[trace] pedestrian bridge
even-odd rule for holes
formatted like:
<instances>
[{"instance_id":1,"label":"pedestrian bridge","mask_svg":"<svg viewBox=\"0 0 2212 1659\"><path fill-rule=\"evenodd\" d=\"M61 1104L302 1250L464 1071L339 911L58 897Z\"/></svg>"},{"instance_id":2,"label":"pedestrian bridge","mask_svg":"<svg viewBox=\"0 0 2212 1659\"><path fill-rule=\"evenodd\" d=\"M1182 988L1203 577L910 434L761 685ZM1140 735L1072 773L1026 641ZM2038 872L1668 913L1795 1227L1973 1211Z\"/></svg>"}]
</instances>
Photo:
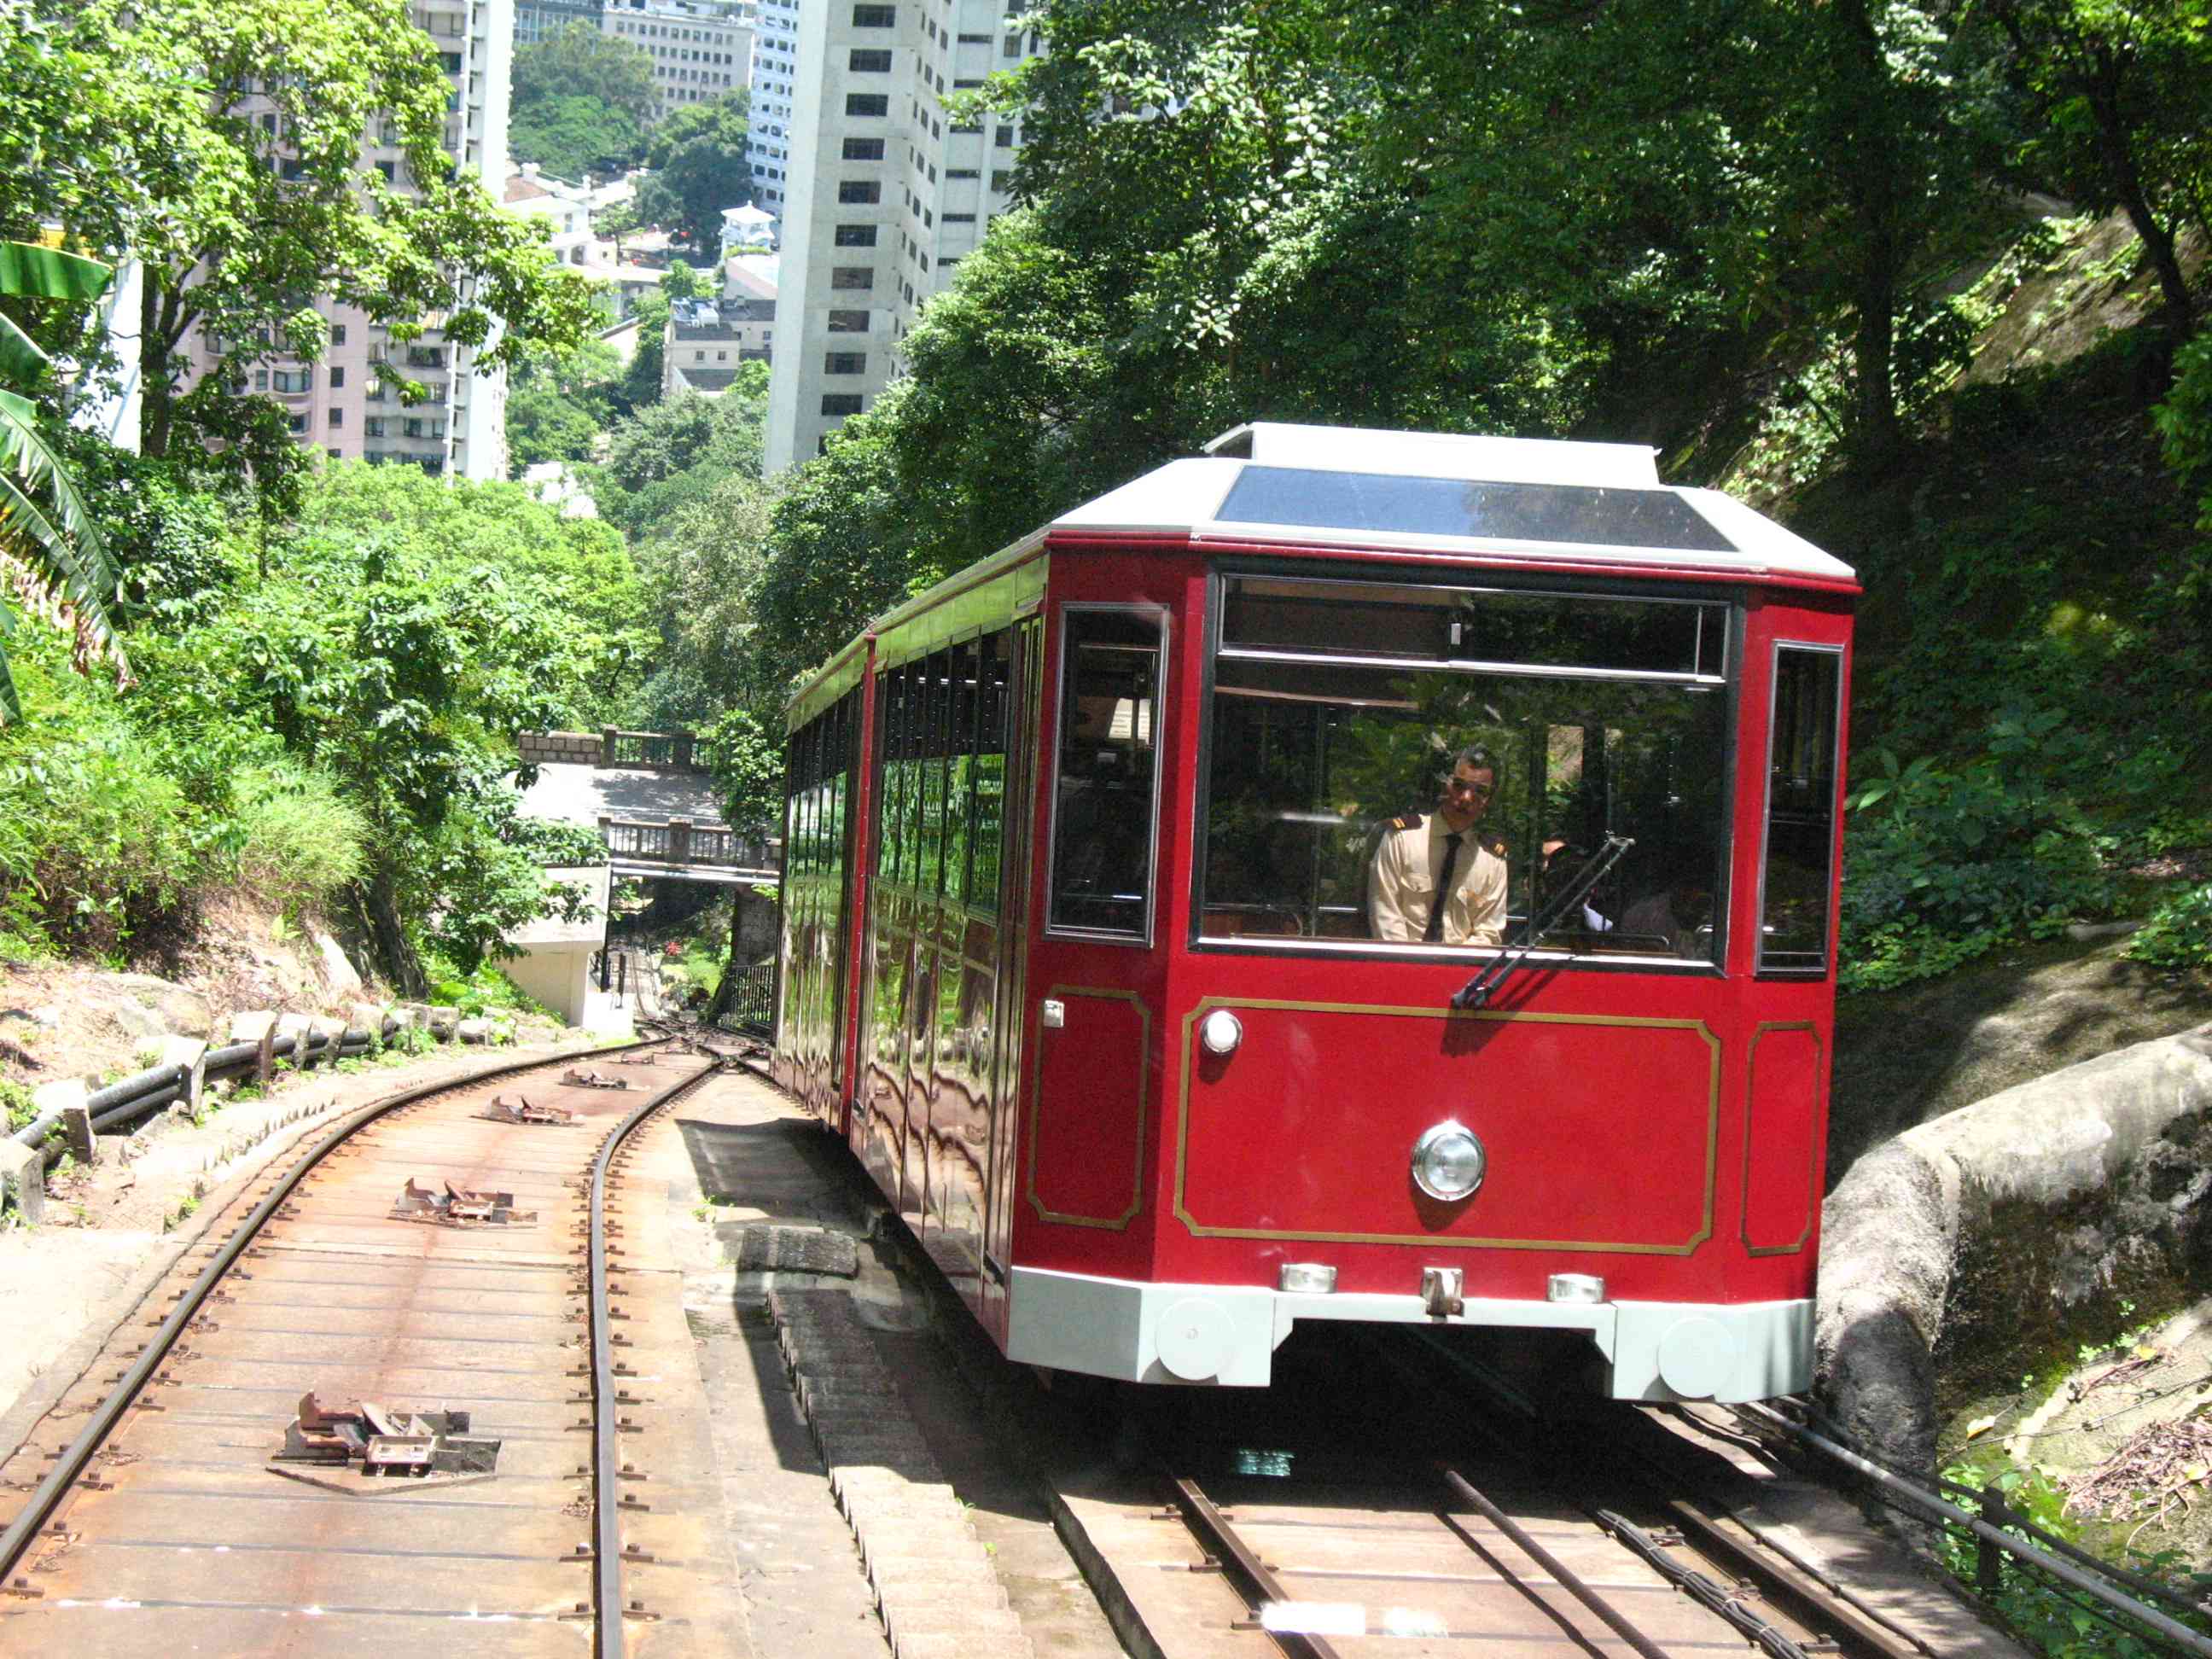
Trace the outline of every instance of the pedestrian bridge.
<instances>
[{"instance_id":1,"label":"pedestrian bridge","mask_svg":"<svg viewBox=\"0 0 2212 1659\"><path fill-rule=\"evenodd\" d=\"M720 822L717 800L693 734L622 732L612 728L596 732L526 732L517 739L520 757L537 769L537 779L522 793L526 816L564 821L597 830L608 848L610 869L616 878L650 878L745 886L780 884L782 848L775 839L748 835Z\"/></svg>"}]
</instances>

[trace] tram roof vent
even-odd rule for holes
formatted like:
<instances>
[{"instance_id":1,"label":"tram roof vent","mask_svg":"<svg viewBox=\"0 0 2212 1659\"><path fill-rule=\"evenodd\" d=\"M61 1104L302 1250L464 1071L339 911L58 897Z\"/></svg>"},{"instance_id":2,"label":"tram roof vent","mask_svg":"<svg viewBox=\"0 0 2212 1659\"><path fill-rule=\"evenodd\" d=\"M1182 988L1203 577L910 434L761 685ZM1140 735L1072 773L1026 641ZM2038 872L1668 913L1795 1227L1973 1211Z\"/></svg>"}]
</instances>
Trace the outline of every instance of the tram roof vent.
<instances>
[{"instance_id":1,"label":"tram roof vent","mask_svg":"<svg viewBox=\"0 0 2212 1659\"><path fill-rule=\"evenodd\" d=\"M1231 429L1204 446L1206 454L1279 467L1501 483L1524 483L1644 489L1659 486L1654 449L1645 446L1250 422Z\"/></svg>"}]
</instances>

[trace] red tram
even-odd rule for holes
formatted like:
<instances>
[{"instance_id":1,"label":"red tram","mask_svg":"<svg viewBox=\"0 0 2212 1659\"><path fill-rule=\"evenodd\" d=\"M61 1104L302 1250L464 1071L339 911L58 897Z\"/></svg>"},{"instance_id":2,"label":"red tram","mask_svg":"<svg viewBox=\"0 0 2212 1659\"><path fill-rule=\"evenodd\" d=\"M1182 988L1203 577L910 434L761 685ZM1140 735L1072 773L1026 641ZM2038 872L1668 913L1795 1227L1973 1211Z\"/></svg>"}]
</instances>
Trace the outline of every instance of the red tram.
<instances>
[{"instance_id":1,"label":"red tram","mask_svg":"<svg viewBox=\"0 0 2212 1659\"><path fill-rule=\"evenodd\" d=\"M1644 447L1255 424L1076 509L887 615L823 667L791 705L777 1075L849 1146L1012 1358L1136 1382L1258 1385L1300 1321L1400 1322L1585 1333L1613 1397L1756 1399L1808 1385L1825 1130L1853 572L1723 494L1662 486ZM1382 893L1384 838L1422 836L1430 817L1475 828L1489 925L1411 938L1388 912L1424 908L1423 891Z\"/></svg>"}]
</instances>

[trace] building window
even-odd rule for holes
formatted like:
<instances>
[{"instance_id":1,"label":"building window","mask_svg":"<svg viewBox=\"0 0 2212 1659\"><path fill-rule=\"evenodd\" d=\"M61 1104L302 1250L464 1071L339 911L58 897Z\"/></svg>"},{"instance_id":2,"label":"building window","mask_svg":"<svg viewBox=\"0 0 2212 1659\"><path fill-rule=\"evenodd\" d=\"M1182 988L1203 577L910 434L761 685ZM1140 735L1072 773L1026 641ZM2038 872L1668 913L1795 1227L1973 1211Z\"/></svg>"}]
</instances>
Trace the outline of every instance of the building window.
<instances>
[{"instance_id":1,"label":"building window","mask_svg":"<svg viewBox=\"0 0 2212 1659\"><path fill-rule=\"evenodd\" d=\"M847 393L827 393L823 396L821 402L821 413L826 416L842 416L856 415L862 411L862 394Z\"/></svg>"},{"instance_id":2,"label":"building window","mask_svg":"<svg viewBox=\"0 0 2212 1659\"><path fill-rule=\"evenodd\" d=\"M343 423L343 410L333 407L327 411L327 425L334 428L342 427Z\"/></svg>"},{"instance_id":3,"label":"building window","mask_svg":"<svg viewBox=\"0 0 2212 1659\"><path fill-rule=\"evenodd\" d=\"M835 227L834 245L842 247L872 247L877 246L878 227L872 224L841 224Z\"/></svg>"},{"instance_id":4,"label":"building window","mask_svg":"<svg viewBox=\"0 0 2212 1659\"><path fill-rule=\"evenodd\" d=\"M365 438L382 439L386 434L386 421L381 417L370 417L364 422L363 431Z\"/></svg>"},{"instance_id":5,"label":"building window","mask_svg":"<svg viewBox=\"0 0 2212 1659\"><path fill-rule=\"evenodd\" d=\"M347 326L343 324L335 324L331 326L329 338L331 347L343 347L347 343Z\"/></svg>"},{"instance_id":6,"label":"building window","mask_svg":"<svg viewBox=\"0 0 2212 1659\"><path fill-rule=\"evenodd\" d=\"M308 418L305 412L292 414L289 418L288 424L289 431L295 434L305 434L308 428Z\"/></svg>"},{"instance_id":7,"label":"building window","mask_svg":"<svg viewBox=\"0 0 2212 1659\"><path fill-rule=\"evenodd\" d=\"M1002 125L997 129L994 137L994 145L999 148L1012 148L1014 141L1014 130L1012 126Z\"/></svg>"},{"instance_id":8,"label":"building window","mask_svg":"<svg viewBox=\"0 0 2212 1659\"><path fill-rule=\"evenodd\" d=\"M345 381L345 370L343 366L333 365L329 371L329 384L333 390L343 387Z\"/></svg>"},{"instance_id":9,"label":"building window","mask_svg":"<svg viewBox=\"0 0 2212 1659\"><path fill-rule=\"evenodd\" d=\"M1012 176L1010 169L994 169L991 175L990 187L993 191L1003 193L1010 191L1012 187Z\"/></svg>"},{"instance_id":10,"label":"building window","mask_svg":"<svg viewBox=\"0 0 2212 1659\"><path fill-rule=\"evenodd\" d=\"M886 4L855 4L853 9L853 27L859 28L890 28L896 24L896 7Z\"/></svg>"},{"instance_id":11,"label":"building window","mask_svg":"<svg viewBox=\"0 0 2212 1659\"><path fill-rule=\"evenodd\" d=\"M848 71L855 73L889 73L891 68L892 52L887 49L853 48L848 54Z\"/></svg>"},{"instance_id":12,"label":"building window","mask_svg":"<svg viewBox=\"0 0 2212 1659\"><path fill-rule=\"evenodd\" d=\"M947 168L945 176L948 182L957 180L974 180L981 178L979 170L972 168Z\"/></svg>"},{"instance_id":13,"label":"building window","mask_svg":"<svg viewBox=\"0 0 2212 1659\"><path fill-rule=\"evenodd\" d=\"M944 222L949 225L957 223L974 223L977 216L972 213L960 213L948 212L943 216Z\"/></svg>"},{"instance_id":14,"label":"building window","mask_svg":"<svg viewBox=\"0 0 2212 1659\"><path fill-rule=\"evenodd\" d=\"M874 272L871 267L833 267L830 288L834 289L854 290L872 289Z\"/></svg>"},{"instance_id":15,"label":"building window","mask_svg":"<svg viewBox=\"0 0 2212 1659\"><path fill-rule=\"evenodd\" d=\"M846 100L846 113L848 117L884 117L888 115L888 94L848 94Z\"/></svg>"},{"instance_id":16,"label":"building window","mask_svg":"<svg viewBox=\"0 0 2212 1659\"><path fill-rule=\"evenodd\" d=\"M866 355L863 352L831 351L825 355L823 372L827 374L838 375L854 375L866 374Z\"/></svg>"},{"instance_id":17,"label":"building window","mask_svg":"<svg viewBox=\"0 0 2212 1659\"><path fill-rule=\"evenodd\" d=\"M864 309L832 309L828 313L827 328L830 332L869 332L871 313Z\"/></svg>"},{"instance_id":18,"label":"building window","mask_svg":"<svg viewBox=\"0 0 2212 1659\"><path fill-rule=\"evenodd\" d=\"M879 137L847 137L842 140L842 159L850 161L879 161L884 158L885 141Z\"/></svg>"},{"instance_id":19,"label":"building window","mask_svg":"<svg viewBox=\"0 0 2212 1659\"><path fill-rule=\"evenodd\" d=\"M881 198L880 184L872 180L842 180L839 182L837 199L841 204L871 204L879 203Z\"/></svg>"},{"instance_id":20,"label":"building window","mask_svg":"<svg viewBox=\"0 0 2212 1659\"><path fill-rule=\"evenodd\" d=\"M1001 51L1004 57L1010 58L1018 58L1021 54L1022 47L1022 37L1018 34L1007 36L1002 43Z\"/></svg>"},{"instance_id":21,"label":"building window","mask_svg":"<svg viewBox=\"0 0 2212 1659\"><path fill-rule=\"evenodd\" d=\"M988 33L961 33L957 36L958 42L962 44L972 44L990 45L993 37Z\"/></svg>"}]
</instances>

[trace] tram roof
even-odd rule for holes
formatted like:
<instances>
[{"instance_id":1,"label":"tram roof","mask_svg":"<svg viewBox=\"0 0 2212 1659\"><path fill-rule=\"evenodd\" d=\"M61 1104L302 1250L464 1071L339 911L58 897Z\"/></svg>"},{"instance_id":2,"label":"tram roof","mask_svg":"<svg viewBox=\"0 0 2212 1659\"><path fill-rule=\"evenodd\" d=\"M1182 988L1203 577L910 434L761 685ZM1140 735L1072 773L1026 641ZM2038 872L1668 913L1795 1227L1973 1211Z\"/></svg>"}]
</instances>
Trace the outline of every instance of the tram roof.
<instances>
[{"instance_id":1,"label":"tram roof","mask_svg":"<svg viewBox=\"0 0 2212 1659\"><path fill-rule=\"evenodd\" d=\"M1057 518L1048 529L1083 533L1185 534L1196 542L1290 541L1449 553L1505 552L1527 560L1587 565L1595 556L1610 563L1853 585L1853 568L1721 491L1662 484L1652 449L1643 446L1256 422L1237 428L1208 444L1206 457L1171 462Z\"/></svg>"},{"instance_id":2,"label":"tram roof","mask_svg":"<svg viewBox=\"0 0 2212 1659\"><path fill-rule=\"evenodd\" d=\"M1652 448L1644 446L1254 422L1234 428L1208 443L1205 457L1175 460L1077 507L871 623L868 633L886 635L958 595L1012 580L1023 560L1060 532L1086 538L1124 534L1243 547L1272 544L1507 558L1516 563L1784 580L1856 591L1855 570L1755 510L1719 491L1662 484ZM793 716L809 718L861 672L857 639L821 667L792 700Z\"/></svg>"}]
</instances>

